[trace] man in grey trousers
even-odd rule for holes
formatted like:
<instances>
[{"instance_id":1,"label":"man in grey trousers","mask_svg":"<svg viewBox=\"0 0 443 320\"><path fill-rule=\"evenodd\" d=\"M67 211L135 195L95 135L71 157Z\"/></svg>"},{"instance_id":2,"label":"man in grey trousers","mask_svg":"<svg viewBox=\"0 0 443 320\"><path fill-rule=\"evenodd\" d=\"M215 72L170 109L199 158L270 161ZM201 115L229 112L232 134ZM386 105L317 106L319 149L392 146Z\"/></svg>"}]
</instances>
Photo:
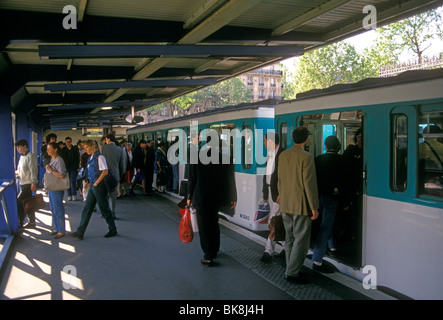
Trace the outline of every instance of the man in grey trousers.
<instances>
[{"instance_id":1,"label":"man in grey trousers","mask_svg":"<svg viewBox=\"0 0 443 320\"><path fill-rule=\"evenodd\" d=\"M308 142L310 133L306 127L297 127L292 134L294 144L291 148L281 153L279 158L278 177L278 186L279 196L277 201L280 205L281 210L286 233L285 243L286 259L286 266L285 279L296 284L304 284L308 281L300 272L309 248L311 227L311 222L318 217L319 213L318 209L319 205L316 176L314 157L303 149Z\"/></svg>"}]
</instances>

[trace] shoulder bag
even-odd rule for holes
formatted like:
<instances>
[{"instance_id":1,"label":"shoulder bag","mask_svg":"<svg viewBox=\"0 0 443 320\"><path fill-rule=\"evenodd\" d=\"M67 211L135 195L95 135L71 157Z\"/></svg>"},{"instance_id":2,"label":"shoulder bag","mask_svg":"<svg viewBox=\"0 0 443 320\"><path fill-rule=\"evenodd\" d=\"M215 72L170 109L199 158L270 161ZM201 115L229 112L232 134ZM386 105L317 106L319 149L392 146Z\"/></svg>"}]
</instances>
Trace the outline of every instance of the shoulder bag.
<instances>
[{"instance_id":1,"label":"shoulder bag","mask_svg":"<svg viewBox=\"0 0 443 320\"><path fill-rule=\"evenodd\" d=\"M69 176L67 173L64 178L58 178L52 174L48 173L44 173L44 189L48 191L62 191L66 190L70 188L70 183Z\"/></svg>"}]
</instances>

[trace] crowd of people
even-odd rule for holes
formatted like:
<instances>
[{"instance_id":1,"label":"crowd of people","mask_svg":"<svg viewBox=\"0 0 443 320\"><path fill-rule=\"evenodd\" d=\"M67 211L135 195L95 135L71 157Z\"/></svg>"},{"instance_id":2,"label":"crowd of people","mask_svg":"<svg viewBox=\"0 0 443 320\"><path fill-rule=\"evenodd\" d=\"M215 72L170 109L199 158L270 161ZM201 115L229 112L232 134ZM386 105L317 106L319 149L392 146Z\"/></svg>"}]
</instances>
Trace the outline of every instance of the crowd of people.
<instances>
[{"instance_id":1,"label":"crowd of people","mask_svg":"<svg viewBox=\"0 0 443 320\"><path fill-rule=\"evenodd\" d=\"M357 181L352 181L352 175L342 174L354 166L356 173L361 167L361 130L357 131L355 145L348 148L343 155L339 154L340 142L334 135L325 139L326 153L315 158L305 150L310 134L306 127L297 127L292 134L294 145L287 151L280 147L278 133L270 133L265 136L264 144L268 150L266 172L263 178L263 198L270 203L270 216L281 215L286 233L283 253L286 259L286 269L285 278L289 281L301 284L307 282L300 272L310 244L311 224L321 213L322 219L313 254L313 269L322 272L328 272L321 263L327 249L335 250L332 231L336 214L339 206L348 207L360 190ZM103 137L101 146L94 140L80 141L74 146L70 137L65 137L65 143L58 143L56 134L49 134L42 148L42 166L46 174L62 179L69 175L70 186L64 191L48 191L50 209L53 215L53 230L49 233L57 239L65 236L65 212L63 202L65 194L68 201L77 201L77 193L83 198L84 204L79 225L72 236L83 239L91 216L97 205L109 228L105 238L112 237L118 234L115 222L117 198L135 194L135 186L140 182L144 195L150 196L153 191L163 192L167 186L176 192L178 188L178 170L168 163L164 142L157 141L158 148L154 151L154 140L140 140L135 148L125 140L118 144L113 133ZM198 162L188 166L187 205L195 207L200 235L200 244L204 254L201 263L211 266L220 248L220 232L218 224L218 212L222 206L236 207L237 196L233 165ZM28 224L24 225L25 217L20 201L35 191L38 183L37 157L30 152L26 140L20 140L15 144L21 156L17 173L20 180L21 191L18 197L20 228L35 228L35 215L30 212ZM268 238L262 260L266 262L272 261L276 242ZM223 156L223 147L205 151ZM199 140L192 139L191 147L199 148ZM110 185L114 176L116 187ZM355 195L350 195L351 188L356 190Z\"/></svg>"},{"instance_id":2,"label":"crowd of people","mask_svg":"<svg viewBox=\"0 0 443 320\"><path fill-rule=\"evenodd\" d=\"M21 155L17 168L16 175L19 181L20 192L17 198L19 229L36 228L34 212L25 213L22 200L31 197L39 185L38 168L39 163L49 182L49 175L61 180L69 176L69 186L64 190L48 189L49 205L53 218L53 229L49 234L58 239L66 236L65 221L65 211L63 200L66 196L67 201L76 201L81 198L84 204L80 223L76 231L71 234L75 237L83 238L92 213L98 207L110 230L104 237L111 237L117 235L117 229L115 224L117 199L136 194L134 190L139 182L142 186L144 195L150 196L154 191L163 192L167 189L178 193L178 169L170 165L167 160L164 143L157 141L158 149L154 151L154 140L141 140L135 147L124 139L119 144L113 134L102 137L100 145L96 140L79 141L74 145L71 137L66 137L64 141L57 141L57 135L51 132L46 137L41 149L40 162L37 156L29 151L28 141L20 140L15 143L17 150ZM115 178L116 186L112 185L111 177Z\"/></svg>"}]
</instances>

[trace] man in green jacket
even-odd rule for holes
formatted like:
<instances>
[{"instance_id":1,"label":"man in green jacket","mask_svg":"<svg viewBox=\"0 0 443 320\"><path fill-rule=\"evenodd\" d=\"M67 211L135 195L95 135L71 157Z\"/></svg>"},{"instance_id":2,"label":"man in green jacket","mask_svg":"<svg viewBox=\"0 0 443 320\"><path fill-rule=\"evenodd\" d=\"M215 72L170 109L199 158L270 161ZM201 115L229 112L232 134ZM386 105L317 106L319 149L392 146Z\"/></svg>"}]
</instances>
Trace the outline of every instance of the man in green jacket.
<instances>
[{"instance_id":1,"label":"man in green jacket","mask_svg":"<svg viewBox=\"0 0 443 320\"><path fill-rule=\"evenodd\" d=\"M303 284L307 283L306 278L301 275L300 271L309 248L311 227L311 220L315 220L319 214L319 205L315 166L314 157L303 149L308 142L310 133L306 127L298 127L292 133L294 144L291 148L281 153L279 160L278 175L278 184L280 209L282 213L284 226L286 231L285 247L286 255L286 269L285 276L286 280L298 284Z\"/></svg>"}]
</instances>

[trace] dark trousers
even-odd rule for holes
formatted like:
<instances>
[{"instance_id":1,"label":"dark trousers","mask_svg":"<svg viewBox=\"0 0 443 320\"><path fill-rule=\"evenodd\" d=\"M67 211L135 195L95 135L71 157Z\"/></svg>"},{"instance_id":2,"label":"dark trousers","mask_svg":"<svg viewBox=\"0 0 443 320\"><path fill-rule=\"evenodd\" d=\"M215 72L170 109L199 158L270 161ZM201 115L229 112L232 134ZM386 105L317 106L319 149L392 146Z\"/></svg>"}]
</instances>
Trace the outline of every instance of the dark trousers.
<instances>
[{"instance_id":1,"label":"dark trousers","mask_svg":"<svg viewBox=\"0 0 443 320\"><path fill-rule=\"evenodd\" d=\"M24 185L20 185L20 190L21 190L17 198L17 205L19 222L19 226L22 227L26 216L22 202L22 200L28 198L32 196L31 185L32 184L26 184ZM35 223L35 212L33 212L28 214L30 224L31 223Z\"/></svg>"},{"instance_id":2,"label":"dark trousers","mask_svg":"<svg viewBox=\"0 0 443 320\"><path fill-rule=\"evenodd\" d=\"M218 214L219 208L215 209L196 210L197 218L198 226L199 230L200 242L201 247L204 253L204 259L211 260L215 258L219 250L220 246L220 230L218 222L219 217Z\"/></svg>"},{"instance_id":3,"label":"dark trousers","mask_svg":"<svg viewBox=\"0 0 443 320\"><path fill-rule=\"evenodd\" d=\"M149 169L147 168L145 169L146 179L146 191L147 193L152 192L152 188L153 182L154 172L153 168Z\"/></svg>"},{"instance_id":4,"label":"dark trousers","mask_svg":"<svg viewBox=\"0 0 443 320\"><path fill-rule=\"evenodd\" d=\"M104 181L95 188L91 183L87 198L85 202L84 207L82 211L81 220L79 225L77 229L77 232L83 235L85 232L94 209L97 204L108 225L109 231L112 232L117 231L113 215L108 203L107 194L107 190L105 186Z\"/></svg>"}]
</instances>

